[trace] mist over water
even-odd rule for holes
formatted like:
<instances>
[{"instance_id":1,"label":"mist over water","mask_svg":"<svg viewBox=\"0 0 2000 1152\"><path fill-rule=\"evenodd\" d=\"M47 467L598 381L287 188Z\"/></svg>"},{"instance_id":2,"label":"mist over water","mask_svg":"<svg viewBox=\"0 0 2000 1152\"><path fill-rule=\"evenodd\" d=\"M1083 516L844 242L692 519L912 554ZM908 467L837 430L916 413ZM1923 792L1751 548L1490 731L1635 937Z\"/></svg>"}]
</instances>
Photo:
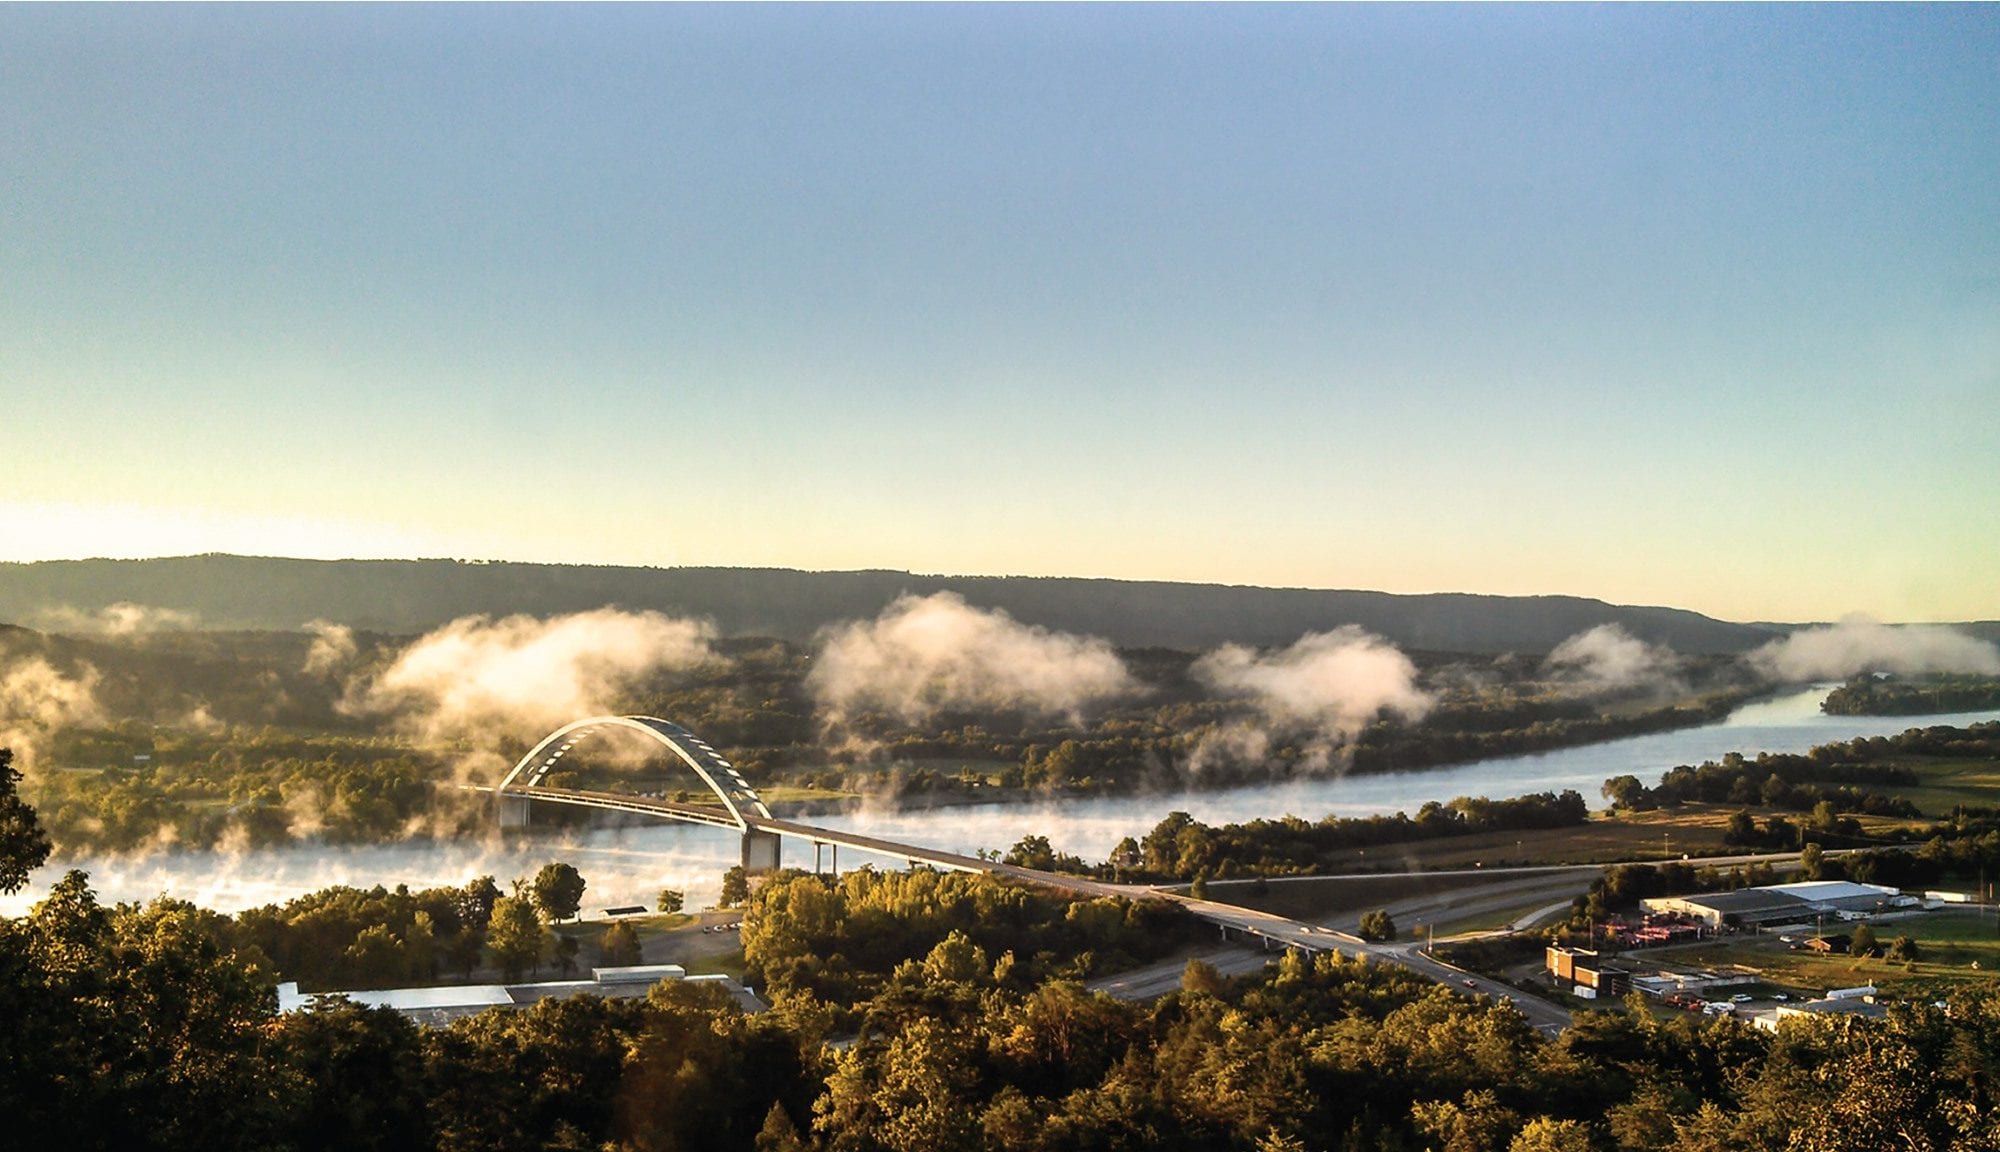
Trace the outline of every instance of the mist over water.
<instances>
[{"instance_id":1,"label":"mist over water","mask_svg":"<svg viewBox=\"0 0 2000 1152\"><path fill-rule=\"evenodd\" d=\"M69 867L86 870L101 902L143 901L165 894L227 913L277 902L332 885L424 888L461 885L480 875L493 875L504 890L514 878L530 877L545 864L559 860L574 864L587 880L584 911L593 916L604 908L640 904L652 908L663 886L685 891L691 908L714 904L724 869L739 862L740 847L734 833L690 825L659 825L563 831L495 839L346 846L299 844L234 853L207 850L55 859L35 873L28 890L0 899L0 915L20 915ZM812 864L808 845L803 863Z\"/></svg>"},{"instance_id":2,"label":"mist over water","mask_svg":"<svg viewBox=\"0 0 2000 1152\"><path fill-rule=\"evenodd\" d=\"M1035 803L1004 803L908 812L869 810L810 818L810 823L946 850L1005 849L1027 834L1045 835L1057 850L1101 861L1124 835L1141 836L1170 811L1183 810L1211 824L1295 815L1310 819L1415 810L1428 800L1475 794L1498 798L1573 787L1595 806L1604 779L1629 772L1649 784L1675 765L1718 759L1726 753L1799 753L1818 744L1921 727L2000 720L2000 710L1915 717L1829 716L1818 710L1831 685L1822 685L1742 707L1722 721L1702 727L1425 771L1339 777L1219 790ZM724 869L739 861L739 839L725 829L663 824L620 828L553 831L543 836L370 847L292 846L239 853L205 852L58 860L36 872L28 890L0 900L0 914L19 915L69 867L86 868L102 900L144 900L164 893L226 912L278 901L329 885L455 885L488 873L505 885L553 860L571 861L587 879L586 912L635 903L651 907L661 886L684 890L691 908L713 904ZM811 844L786 839L785 864L810 869L815 862ZM903 862L842 850L841 871L860 866L900 867Z\"/></svg>"}]
</instances>

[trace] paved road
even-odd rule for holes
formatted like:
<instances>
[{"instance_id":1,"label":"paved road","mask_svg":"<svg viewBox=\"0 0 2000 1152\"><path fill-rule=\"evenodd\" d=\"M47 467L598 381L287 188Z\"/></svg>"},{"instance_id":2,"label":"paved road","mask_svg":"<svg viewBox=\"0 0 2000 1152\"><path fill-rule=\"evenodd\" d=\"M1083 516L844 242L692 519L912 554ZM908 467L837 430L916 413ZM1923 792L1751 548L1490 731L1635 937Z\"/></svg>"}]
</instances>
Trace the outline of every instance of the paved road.
<instances>
[{"instance_id":1,"label":"paved road","mask_svg":"<svg viewBox=\"0 0 2000 1152\"><path fill-rule=\"evenodd\" d=\"M759 830L842 846L950 870L988 873L1090 896L1114 896L1130 899L1161 898L1180 904L1197 917L1220 927L1225 938L1232 932L1263 947L1300 948L1310 952L1338 949L1405 966L1428 977L1472 991L1511 997L1537 1028L1558 1030L1568 1025L1568 1011L1451 967L1420 953L1416 945L1372 944L1337 928L1307 923L1271 913L1144 886L1115 883L1030 869L953 853L784 820L748 817L745 823ZM617 796L619 809L652 813L674 819L686 819L681 806L635 797ZM572 801L561 789L535 788L533 799L607 807L604 794L575 794ZM1498 869L1424 875L1470 875L1489 879ZM1560 870L1529 868L1512 870L1532 873Z\"/></svg>"},{"instance_id":2,"label":"paved road","mask_svg":"<svg viewBox=\"0 0 2000 1152\"><path fill-rule=\"evenodd\" d=\"M1089 982L1086 986L1090 991L1100 991L1119 999L1149 1002L1179 989L1185 968L1190 960L1201 959L1223 976L1235 976L1258 971L1276 959L1279 954L1242 943L1213 946L1153 964Z\"/></svg>"},{"instance_id":3,"label":"paved road","mask_svg":"<svg viewBox=\"0 0 2000 1152\"><path fill-rule=\"evenodd\" d=\"M1496 980L1455 967L1426 955L1418 943L1372 945L1357 942L1343 946L1343 952L1367 954L1374 961L1400 965L1467 996L1481 996L1511 1002L1535 1030L1550 1037L1569 1027L1572 1017L1567 1007L1523 992ZM1214 947L1090 982L1086 987L1124 1000L1149 1001L1178 990L1188 960L1200 958L1227 977L1258 971L1276 960L1279 954L1249 942Z\"/></svg>"},{"instance_id":4,"label":"paved road","mask_svg":"<svg viewBox=\"0 0 2000 1152\"><path fill-rule=\"evenodd\" d=\"M1464 990L1509 1001L1526 1017L1531 1027L1546 1035L1554 1035L1569 1027L1573 1017L1569 1009L1555 1002L1531 995L1495 980L1451 966L1424 953L1420 944L1399 945L1397 961L1421 974Z\"/></svg>"}]
</instances>

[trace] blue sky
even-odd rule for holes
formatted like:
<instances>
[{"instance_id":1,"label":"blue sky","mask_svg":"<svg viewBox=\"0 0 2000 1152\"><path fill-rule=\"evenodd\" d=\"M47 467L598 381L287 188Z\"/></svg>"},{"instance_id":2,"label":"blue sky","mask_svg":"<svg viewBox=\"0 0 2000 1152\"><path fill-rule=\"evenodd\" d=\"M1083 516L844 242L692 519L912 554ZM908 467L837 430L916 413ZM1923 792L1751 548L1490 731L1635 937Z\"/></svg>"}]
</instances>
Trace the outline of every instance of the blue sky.
<instances>
[{"instance_id":1,"label":"blue sky","mask_svg":"<svg viewBox=\"0 0 2000 1152\"><path fill-rule=\"evenodd\" d=\"M2000 9L1990 6L361 7L0 7L0 397L6 401L0 559L227 551L1087 575L1416 591L1580 594L1754 618L2000 618Z\"/></svg>"}]
</instances>

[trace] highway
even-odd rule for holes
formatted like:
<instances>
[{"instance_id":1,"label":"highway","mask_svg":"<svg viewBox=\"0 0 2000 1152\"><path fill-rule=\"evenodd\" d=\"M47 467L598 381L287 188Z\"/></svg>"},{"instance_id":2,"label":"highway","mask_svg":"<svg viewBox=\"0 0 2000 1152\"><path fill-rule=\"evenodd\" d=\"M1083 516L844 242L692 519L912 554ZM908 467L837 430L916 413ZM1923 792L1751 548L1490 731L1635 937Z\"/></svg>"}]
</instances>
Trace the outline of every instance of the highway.
<instances>
[{"instance_id":1,"label":"highway","mask_svg":"<svg viewBox=\"0 0 2000 1152\"><path fill-rule=\"evenodd\" d=\"M1338 949L1348 954L1365 954L1375 961L1398 964L1457 989L1511 999L1538 1031L1554 1032L1568 1026L1570 1015L1567 1009L1433 959L1414 943L1370 943L1346 931L1218 901L1196 898L1161 888L1111 882L1044 871L777 818L741 813L739 822L720 809L699 807L639 796L517 785L505 789L506 795L547 802L615 810L790 837L816 844L825 844L945 870L986 874L1039 885L1093 898L1162 899L1181 905L1197 918L1218 926L1223 935L1263 949L1298 948L1310 952ZM1491 880L1494 873L1483 870L1458 874Z\"/></svg>"}]
</instances>

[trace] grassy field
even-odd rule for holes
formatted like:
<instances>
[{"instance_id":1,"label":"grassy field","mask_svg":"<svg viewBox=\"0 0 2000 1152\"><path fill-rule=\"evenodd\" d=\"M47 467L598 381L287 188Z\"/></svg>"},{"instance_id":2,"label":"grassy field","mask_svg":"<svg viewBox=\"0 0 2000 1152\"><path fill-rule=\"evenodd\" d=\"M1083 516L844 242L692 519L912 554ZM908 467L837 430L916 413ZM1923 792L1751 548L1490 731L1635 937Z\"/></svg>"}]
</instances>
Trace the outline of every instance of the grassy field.
<instances>
[{"instance_id":1,"label":"grassy field","mask_svg":"<svg viewBox=\"0 0 2000 1152\"><path fill-rule=\"evenodd\" d=\"M1914 992L1977 983L1990 983L2000 976L2000 933L1991 914L1952 911L1934 913L1874 925L1878 940L1885 946L1898 935L1908 935L1918 943L1920 959L1912 963L1795 951L1770 937L1719 942L1694 948L1647 953L1672 964L1701 966L1735 964L1758 971L1768 985L1795 995L1817 995L1829 989L1873 984L1886 992Z\"/></svg>"},{"instance_id":2,"label":"grassy field","mask_svg":"<svg viewBox=\"0 0 2000 1152\"><path fill-rule=\"evenodd\" d=\"M1211 898L1270 913L1304 919L1317 919L1345 912L1356 913L1405 901L1415 897L1461 891L1466 885L1461 877L1397 877L1334 877L1272 883L1260 892L1253 883L1214 883L1208 888Z\"/></svg>"},{"instance_id":3,"label":"grassy field","mask_svg":"<svg viewBox=\"0 0 2000 1152\"><path fill-rule=\"evenodd\" d=\"M857 801L863 798L862 792L816 787L804 787L782 784L774 784L757 788L758 795L769 805Z\"/></svg>"},{"instance_id":4,"label":"grassy field","mask_svg":"<svg viewBox=\"0 0 2000 1152\"><path fill-rule=\"evenodd\" d=\"M1980 759L1943 759L1927 757L1910 757L1898 762L1918 773L1921 782L1914 787L1883 788L1886 793L1907 798L1932 817L1945 817L1958 805L1992 805L2000 801L2000 762Z\"/></svg>"},{"instance_id":5,"label":"grassy field","mask_svg":"<svg viewBox=\"0 0 2000 1152\"><path fill-rule=\"evenodd\" d=\"M1255 884L1211 883L1210 897L1310 922L1349 925L1360 913L1379 908L1390 910L1405 939L1433 930L1440 936L1504 928L1520 917L1582 893L1596 874L1588 869L1564 873L1512 873L1497 871L1488 876L1327 877L1269 883L1260 892Z\"/></svg>"},{"instance_id":6,"label":"grassy field","mask_svg":"<svg viewBox=\"0 0 2000 1152\"><path fill-rule=\"evenodd\" d=\"M701 933L699 925L730 922L740 917L740 911L697 914L648 914L620 918L634 929L647 963L678 963L690 974L726 974L741 980L743 973L743 953L738 935ZM599 940L612 921L598 919L554 925L554 932L577 939L580 945L579 962L585 970L595 962Z\"/></svg>"},{"instance_id":7,"label":"grassy field","mask_svg":"<svg viewBox=\"0 0 2000 1152\"><path fill-rule=\"evenodd\" d=\"M1479 834L1349 850L1334 857L1334 868L1346 873L1566 864L1598 864L1631 859L1679 859L1683 854L1702 855L1740 852L1723 844L1723 826L1735 807L1687 806L1678 809L1596 816L1584 824L1568 828Z\"/></svg>"}]
</instances>

